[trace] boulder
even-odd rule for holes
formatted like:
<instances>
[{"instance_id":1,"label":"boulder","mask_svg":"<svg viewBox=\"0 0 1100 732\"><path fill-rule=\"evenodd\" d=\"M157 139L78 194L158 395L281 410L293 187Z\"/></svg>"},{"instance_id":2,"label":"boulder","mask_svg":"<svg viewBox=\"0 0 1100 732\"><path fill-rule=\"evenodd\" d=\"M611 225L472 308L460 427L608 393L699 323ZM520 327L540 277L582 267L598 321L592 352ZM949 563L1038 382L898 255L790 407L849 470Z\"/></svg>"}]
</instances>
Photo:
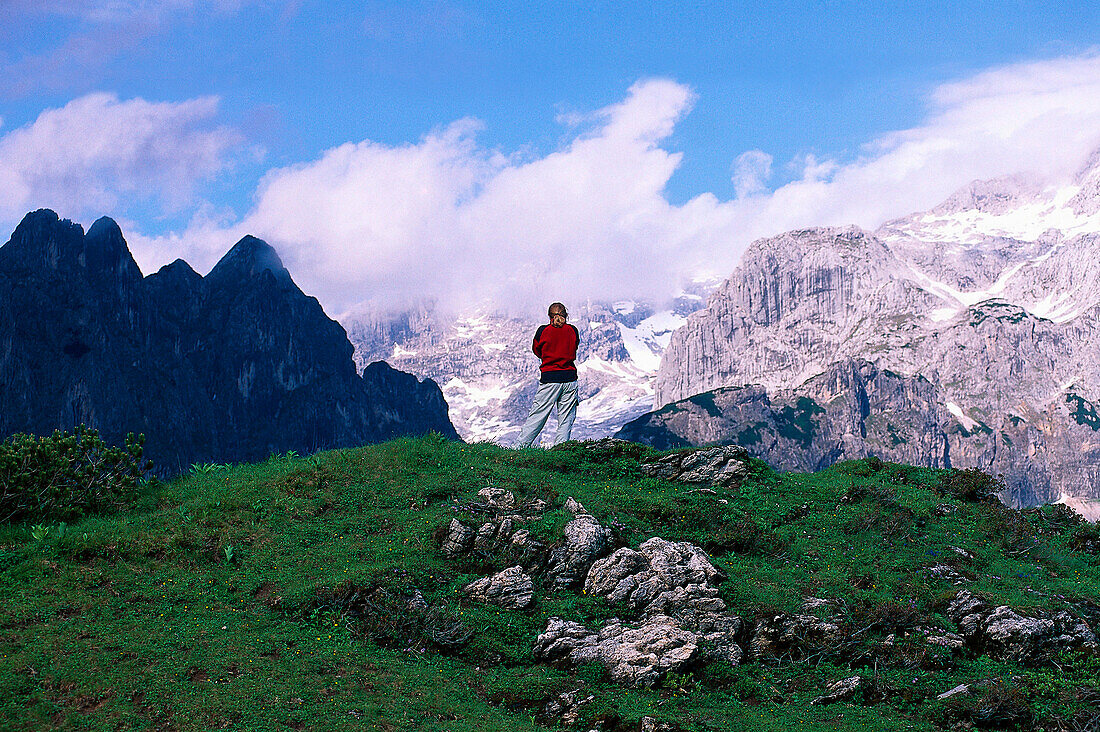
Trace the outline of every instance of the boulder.
<instances>
[{"instance_id":1,"label":"boulder","mask_svg":"<svg viewBox=\"0 0 1100 732\"><path fill-rule=\"evenodd\" d=\"M965 639L961 636L957 634L948 632L937 634L930 634L924 639L928 644L942 647L952 651L960 651L965 645Z\"/></svg>"},{"instance_id":2,"label":"boulder","mask_svg":"<svg viewBox=\"0 0 1100 732\"><path fill-rule=\"evenodd\" d=\"M812 705L827 704L852 699L860 690L864 684L863 679L859 676L851 676L833 683L826 687L825 694L810 701Z\"/></svg>"},{"instance_id":3,"label":"boulder","mask_svg":"<svg viewBox=\"0 0 1100 732\"><path fill-rule=\"evenodd\" d=\"M729 445L686 452L680 452L671 454L641 466L643 473L650 476L692 484L733 488L738 487L749 474L748 461L748 452L742 447L735 445Z\"/></svg>"},{"instance_id":4,"label":"boulder","mask_svg":"<svg viewBox=\"0 0 1100 732\"><path fill-rule=\"evenodd\" d=\"M932 579L944 580L956 585L964 584L973 580L962 574L955 568L946 564L936 564L928 569L929 575Z\"/></svg>"},{"instance_id":5,"label":"boulder","mask_svg":"<svg viewBox=\"0 0 1100 732\"><path fill-rule=\"evenodd\" d=\"M827 599L815 597L806 597L802 603L801 608L804 613L809 613L822 608L827 609L831 608L831 603Z\"/></svg>"},{"instance_id":6,"label":"boulder","mask_svg":"<svg viewBox=\"0 0 1100 732\"><path fill-rule=\"evenodd\" d=\"M482 499L486 506L498 512L504 512L512 510L516 505L516 501L515 497L511 492L504 489L489 486L481 489L477 496Z\"/></svg>"},{"instance_id":7,"label":"boulder","mask_svg":"<svg viewBox=\"0 0 1100 732\"><path fill-rule=\"evenodd\" d=\"M581 582L592 563L607 551L611 537L611 532L600 524L595 518L586 513L581 513L564 527L564 541L552 550L547 571L548 585L554 589L573 587Z\"/></svg>"},{"instance_id":8,"label":"boulder","mask_svg":"<svg viewBox=\"0 0 1100 732\"><path fill-rule=\"evenodd\" d=\"M456 519L453 518L443 539L441 547L442 554L448 558L455 558L468 550L472 544L474 536L474 532Z\"/></svg>"},{"instance_id":9,"label":"boulder","mask_svg":"<svg viewBox=\"0 0 1100 732\"><path fill-rule=\"evenodd\" d=\"M937 695L936 700L942 700L947 699L960 694L969 694L969 685L965 684L961 684L947 691Z\"/></svg>"},{"instance_id":10,"label":"boulder","mask_svg":"<svg viewBox=\"0 0 1100 732\"><path fill-rule=\"evenodd\" d=\"M671 732L672 726L666 722L662 722L651 716L644 716L640 721L639 732Z\"/></svg>"},{"instance_id":11,"label":"boulder","mask_svg":"<svg viewBox=\"0 0 1100 732\"><path fill-rule=\"evenodd\" d=\"M999 606L991 609L988 604L966 590L962 590L948 603L947 614L958 626L960 635L970 647L993 658L1027 665L1044 662L1049 656L1065 651L1085 649L1094 650L1098 648L1097 636L1087 623L1065 611L1039 613L1033 616L1025 616L1008 606Z\"/></svg>"},{"instance_id":12,"label":"boulder","mask_svg":"<svg viewBox=\"0 0 1100 732\"><path fill-rule=\"evenodd\" d=\"M622 547L608 557L595 562L589 571L585 584L585 594L605 597L612 602L624 602L634 610L643 611L664 593L693 586L693 592L678 595L681 602L688 602L693 595L706 595L710 581L723 579L722 573L713 566L702 549L687 542L672 542L655 536L642 544L637 551ZM674 603L670 597L666 597L658 608L665 608ZM709 610L725 610L724 602L721 607L710 602Z\"/></svg>"},{"instance_id":13,"label":"boulder","mask_svg":"<svg viewBox=\"0 0 1100 732\"><path fill-rule=\"evenodd\" d=\"M524 572L521 566L513 566L489 577L478 579L463 588L463 592L472 599L508 609L522 609L528 607L534 599L534 584L532 578Z\"/></svg>"},{"instance_id":14,"label":"boulder","mask_svg":"<svg viewBox=\"0 0 1100 732\"><path fill-rule=\"evenodd\" d=\"M591 703L596 698L592 695L584 696L579 688L570 691L562 692L550 700L543 708L543 715L550 720L556 721L567 727L576 724L580 719L581 711L583 707Z\"/></svg>"},{"instance_id":15,"label":"boulder","mask_svg":"<svg viewBox=\"0 0 1100 732\"><path fill-rule=\"evenodd\" d=\"M606 558L594 562L585 581L585 594L605 598L612 603L623 603L643 617L669 616L677 618L684 628L694 631L705 649L704 656L740 663L744 651L734 642L744 626L740 618L727 612L727 606L712 583L725 578L700 548L687 542L672 542L655 536L641 544L638 551L623 547Z\"/></svg>"},{"instance_id":16,"label":"boulder","mask_svg":"<svg viewBox=\"0 0 1100 732\"><path fill-rule=\"evenodd\" d=\"M1054 634L1055 628L1054 622L1047 618L1033 618L1020 615L1007 606L999 606L984 619L982 634L983 647L991 657L1018 662L1023 662L1036 656L1041 649L1042 644Z\"/></svg>"},{"instance_id":17,"label":"boulder","mask_svg":"<svg viewBox=\"0 0 1100 732\"><path fill-rule=\"evenodd\" d=\"M699 649L698 636L683 628L677 619L666 616L654 616L632 626L613 619L597 633L591 632L581 624L554 617L549 619L546 630L536 639L535 656L544 660L564 662L574 665L587 662L598 662L607 669L612 680L630 686L650 686L665 674L682 668L695 659Z\"/></svg>"},{"instance_id":18,"label":"boulder","mask_svg":"<svg viewBox=\"0 0 1100 732\"><path fill-rule=\"evenodd\" d=\"M567 498L567 499L564 505L564 509L575 516L586 515L591 515L580 502L571 496Z\"/></svg>"}]
</instances>

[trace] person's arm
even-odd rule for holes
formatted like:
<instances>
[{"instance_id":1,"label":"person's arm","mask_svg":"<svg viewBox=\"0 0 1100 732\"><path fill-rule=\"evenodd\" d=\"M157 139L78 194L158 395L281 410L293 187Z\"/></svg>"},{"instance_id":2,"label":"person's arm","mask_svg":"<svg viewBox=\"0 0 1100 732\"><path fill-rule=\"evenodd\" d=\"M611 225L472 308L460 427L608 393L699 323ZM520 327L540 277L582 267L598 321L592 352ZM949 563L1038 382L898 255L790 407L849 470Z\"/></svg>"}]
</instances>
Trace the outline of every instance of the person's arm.
<instances>
[{"instance_id":1,"label":"person's arm","mask_svg":"<svg viewBox=\"0 0 1100 732\"><path fill-rule=\"evenodd\" d=\"M543 356L541 352L544 344L541 340L541 336L546 326L544 325L537 330L533 339L532 348L533 353L540 358Z\"/></svg>"}]
</instances>

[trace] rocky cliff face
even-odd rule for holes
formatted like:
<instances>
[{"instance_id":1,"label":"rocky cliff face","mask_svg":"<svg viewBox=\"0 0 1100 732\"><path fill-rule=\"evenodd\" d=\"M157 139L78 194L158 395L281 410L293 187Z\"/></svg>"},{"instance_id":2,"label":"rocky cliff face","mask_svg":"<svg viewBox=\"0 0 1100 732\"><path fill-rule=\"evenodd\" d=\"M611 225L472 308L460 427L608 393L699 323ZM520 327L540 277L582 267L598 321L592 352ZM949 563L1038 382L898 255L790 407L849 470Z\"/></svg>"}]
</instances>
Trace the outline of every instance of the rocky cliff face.
<instances>
[{"instance_id":1,"label":"rocky cliff face","mask_svg":"<svg viewBox=\"0 0 1100 732\"><path fill-rule=\"evenodd\" d=\"M780 470L808 472L819 470L838 461L874 455L889 461L931 467L946 467L950 461L949 446L952 421L936 387L923 377L908 377L879 368L867 361L850 360L837 363L794 389L767 390L759 385L721 388L672 403L627 424L616 436L662 449L712 444L736 444Z\"/></svg>"},{"instance_id":2,"label":"rocky cliff face","mask_svg":"<svg viewBox=\"0 0 1100 732\"><path fill-rule=\"evenodd\" d=\"M954 467L977 467L1005 477L1008 501L1017 506L1048 502L1065 495L1100 497L1100 421L1093 421L1100 389L1100 221L1094 199L1100 168L1084 170L1071 185L1043 188L1020 177L972 184L933 210L888 223L873 233L853 228L821 228L796 231L753 243L729 280L673 335L657 376L655 400L658 407L721 388L759 384L777 399L776 390L811 389L809 380L850 359L866 359L881 369L928 380L936 389L937 410L949 412L947 458ZM718 427L695 427L688 432L724 442ZM928 465L933 453L911 461Z\"/></svg>"},{"instance_id":3,"label":"rocky cliff face","mask_svg":"<svg viewBox=\"0 0 1100 732\"><path fill-rule=\"evenodd\" d=\"M116 223L101 218L85 234L80 227L44 209L27 215L0 254L0 436L21 432L41 434L83 423L99 428L108 441L119 442L127 431L147 434L146 453L166 472L183 470L193 462L254 460L289 450L301 452L382 440L400 434L417 434L433 430L456 438L440 388L379 364L358 375L345 331L325 314L316 300L301 293L271 247L258 239L245 236L204 279L180 260L143 279Z\"/></svg>"}]
</instances>

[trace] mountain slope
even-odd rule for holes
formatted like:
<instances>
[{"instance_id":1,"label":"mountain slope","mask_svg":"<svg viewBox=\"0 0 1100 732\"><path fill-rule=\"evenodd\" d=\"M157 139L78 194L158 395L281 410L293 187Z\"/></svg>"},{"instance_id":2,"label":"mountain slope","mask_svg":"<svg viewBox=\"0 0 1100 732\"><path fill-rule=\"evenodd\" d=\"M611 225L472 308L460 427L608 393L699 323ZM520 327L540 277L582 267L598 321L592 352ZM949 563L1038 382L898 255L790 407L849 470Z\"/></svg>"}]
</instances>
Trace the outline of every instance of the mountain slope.
<instances>
[{"instance_id":1,"label":"mountain slope","mask_svg":"<svg viewBox=\"0 0 1100 732\"><path fill-rule=\"evenodd\" d=\"M0 436L21 432L44 434L83 423L101 430L106 441L119 443L128 431L147 433L146 453L163 471L177 472L194 462L234 462L289 450L308 452L435 430L455 438L442 396L434 382L397 382L385 367L358 375L344 329L325 315L317 300L300 292L271 246L250 236L237 243L204 279L180 260L143 279L115 222L100 218L85 235L82 228L44 209L27 215L0 254Z\"/></svg>"},{"instance_id":2,"label":"mountain slope","mask_svg":"<svg viewBox=\"0 0 1100 732\"><path fill-rule=\"evenodd\" d=\"M890 221L873 234L853 227L808 229L754 242L729 280L673 335L657 376L655 402L659 406L721 387L760 384L770 390L796 388L840 360L867 359L880 368L928 379L941 391L942 406L952 413L950 464L1004 474L1009 490L1005 498L1017 506L1054 501L1064 495L1100 497L1100 423L1091 421L1100 393L1100 218L1096 198L1100 169L1089 168L1067 186L1041 187L1018 178L972 184L932 211Z\"/></svg>"},{"instance_id":3,"label":"mountain slope","mask_svg":"<svg viewBox=\"0 0 1100 732\"><path fill-rule=\"evenodd\" d=\"M555 730L747 732L985 729L1088 730L1100 723L1096 633L1100 628L1100 539L1062 506L1016 511L980 498L989 482L978 475L862 460L841 463L817 474L776 473L732 448L657 455L636 445L604 442L522 452L427 437L195 473L149 489L138 509L58 527L0 526L0 728L27 730L243 729L517 731Z\"/></svg>"}]
</instances>

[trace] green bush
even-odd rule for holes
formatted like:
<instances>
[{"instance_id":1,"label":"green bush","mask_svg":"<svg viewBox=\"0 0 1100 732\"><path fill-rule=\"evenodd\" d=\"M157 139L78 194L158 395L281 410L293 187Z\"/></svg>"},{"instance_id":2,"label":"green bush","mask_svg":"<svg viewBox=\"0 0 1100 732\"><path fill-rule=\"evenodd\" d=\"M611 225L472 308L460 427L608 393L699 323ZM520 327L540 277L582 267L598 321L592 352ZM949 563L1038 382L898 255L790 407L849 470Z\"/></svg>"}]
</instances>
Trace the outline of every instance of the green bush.
<instances>
[{"instance_id":1,"label":"green bush","mask_svg":"<svg viewBox=\"0 0 1100 732\"><path fill-rule=\"evenodd\" d=\"M1004 488L1003 483L998 479L976 468L970 468L963 470L955 469L943 476L938 487L938 492L948 497L967 502L992 502L998 492Z\"/></svg>"},{"instance_id":2,"label":"green bush","mask_svg":"<svg viewBox=\"0 0 1100 732\"><path fill-rule=\"evenodd\" d=\"M0 444L0 522L28 519L69 519L122 507L134 496L141 481L151 468L151 463L142 460L144 435L127 435L124 447L112 447L105 444L96 430L80 425L72 433L57 431L47 437L18 434Z\"/></svg>"},{"instance_id":3,"label":"green bush","mask_svg":"<svg viewBox=\"0 0 1100 732\"><path fill-rule=\"evenodd\" d=\"M1100 525L1096 524L1085 524L1073 532L1070 537L1069 542L1070 547L1078 551L1100 554Z\"/></svg>"}]
</instances>

